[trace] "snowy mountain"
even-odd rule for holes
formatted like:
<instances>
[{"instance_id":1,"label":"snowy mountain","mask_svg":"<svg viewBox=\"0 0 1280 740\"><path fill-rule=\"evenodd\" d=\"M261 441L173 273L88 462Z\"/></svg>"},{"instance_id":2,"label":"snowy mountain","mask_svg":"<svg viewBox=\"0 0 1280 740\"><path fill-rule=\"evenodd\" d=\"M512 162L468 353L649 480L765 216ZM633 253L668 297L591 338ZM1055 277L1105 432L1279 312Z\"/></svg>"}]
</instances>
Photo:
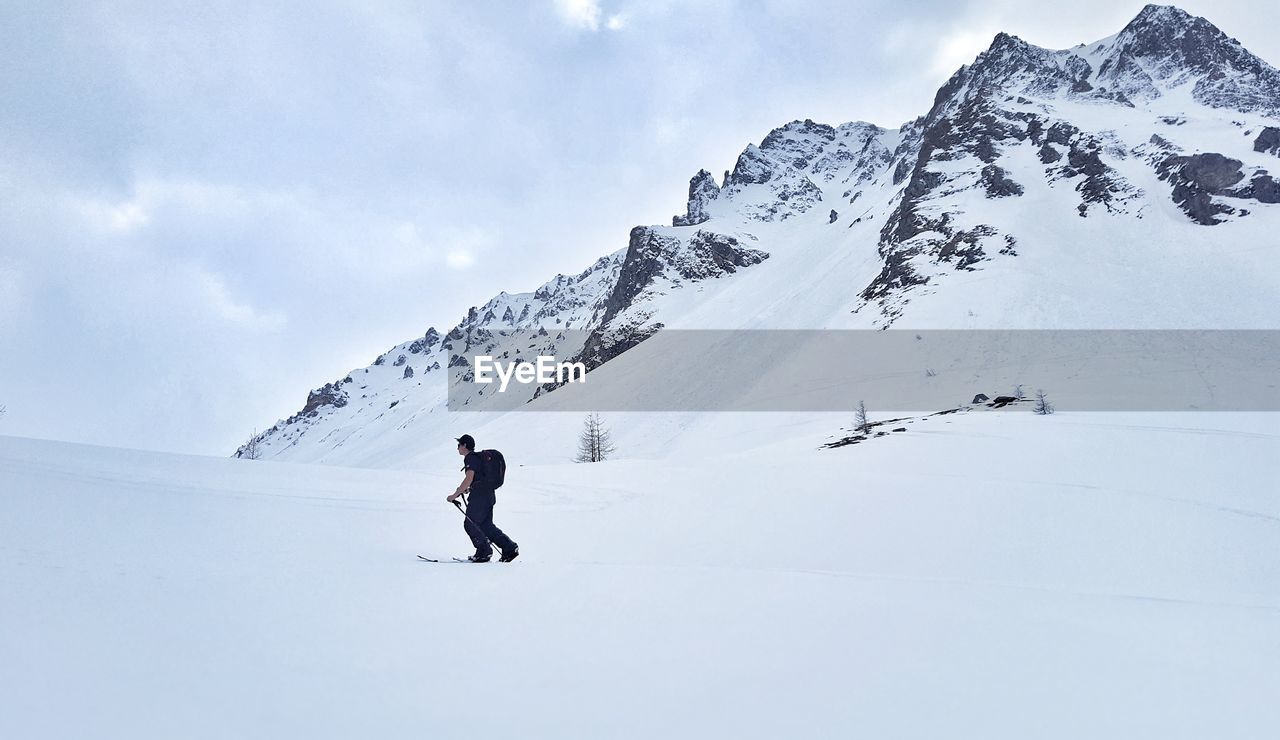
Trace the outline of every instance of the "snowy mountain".
<instances>
[{"instance_id":1,"label":"snowy mountain","mask_svg":"<svg viewBox=\"0 0 1280 740\"><path fill-rule=\"evenodd\" d=\"M1115 36L1064 50L1046 50L1004 33L940 88L928 113L893 130L860 121L833 126L806 120L787 123L745 149L719 183L704 169L690 179L687 211L666 225L637 226L625 246L575 276L558 275L533 292L497 295L443 334L434 328L310 394L303 409L257 437L258 454L273 459L360 464L403 464L406 449L447 440L444 418L451 370L469 380L469 356L482 352L510 359L545 354L580 360L588 367L627 362L627 352L663 328L771 329L1006 328L1277 328L1280 276L1273 237L1280 225L1280 119L1280 73L1208 22L1175 8L1149 5ZM491 406L492 396L469 392L461 404L476 411ZM521 398L539 405L547 387Z\"/></svg>"}]
</instances>

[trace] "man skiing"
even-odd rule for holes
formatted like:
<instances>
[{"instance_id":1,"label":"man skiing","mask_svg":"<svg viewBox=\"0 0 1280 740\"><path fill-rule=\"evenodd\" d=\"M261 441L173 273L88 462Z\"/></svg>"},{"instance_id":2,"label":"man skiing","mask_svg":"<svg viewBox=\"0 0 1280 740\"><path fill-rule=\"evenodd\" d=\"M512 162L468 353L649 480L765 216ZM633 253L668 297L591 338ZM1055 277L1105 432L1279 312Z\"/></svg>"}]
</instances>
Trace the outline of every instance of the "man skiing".
<instances>
[{"instance_id":1,"label":"man skiing","mask_svg":"<svg viewBox=\"0 0 1280 740\"><path fill-rule=\"evenodd\" d=\"M496 490L492 482L486 481L481 456L475 450L475 441L470 435L465 434L456 439L458 454L464 456L464 479L455 491L445 499L451 503L470 490L470 500L464 499L466 503L464 528L476 549L475 553L467 559L471 562L481 563L490 561L492 554L491 542L501 550L500 562L509 562L518 556L518 545L499 529L493 521L493 511L496 501Z\"/></svg>"}]
</instances>

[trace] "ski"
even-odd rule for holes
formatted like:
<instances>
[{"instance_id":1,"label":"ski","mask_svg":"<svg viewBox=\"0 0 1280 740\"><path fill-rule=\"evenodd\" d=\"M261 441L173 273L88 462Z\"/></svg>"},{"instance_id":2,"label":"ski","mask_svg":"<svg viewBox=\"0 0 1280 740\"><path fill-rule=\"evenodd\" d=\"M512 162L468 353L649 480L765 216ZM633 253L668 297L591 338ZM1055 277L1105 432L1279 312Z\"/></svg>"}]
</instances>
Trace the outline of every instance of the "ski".
<instances>
[{"instance_id":1,"label":"ski","mask_svg":"<svg viewBox=\"0 0 1280 740\"><path fill-rule=\"evenodd\" d=\"M427 557L419 554L417 558L425 562L442 563L458 562L459 563L469 563L474 562L467 558L452 557L448 559L434 558ZM504 563L509 561L504 561L499 558L496 562ZM483 561L487 563L492 561Z\"/></svg>"}]
</instances>

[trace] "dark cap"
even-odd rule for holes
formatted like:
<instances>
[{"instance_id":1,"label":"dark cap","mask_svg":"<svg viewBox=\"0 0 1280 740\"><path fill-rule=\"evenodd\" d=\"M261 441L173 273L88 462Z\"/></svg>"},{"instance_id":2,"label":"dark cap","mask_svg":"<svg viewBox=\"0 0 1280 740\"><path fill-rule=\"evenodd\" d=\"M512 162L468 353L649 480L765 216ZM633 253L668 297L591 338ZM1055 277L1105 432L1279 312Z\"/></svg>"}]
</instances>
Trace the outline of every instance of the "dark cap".
<instances>
[{"instance_id":1,"label":"dark cap","mask_svg":"<svg viewBox=\"0 0 1280 740\"><path fill-rule=\"evenodd\" d=\"M467 449L475 451L475 442L471 435L465 434L456 439L459 445L465 446Z\"/></svg>"}]
</instances>

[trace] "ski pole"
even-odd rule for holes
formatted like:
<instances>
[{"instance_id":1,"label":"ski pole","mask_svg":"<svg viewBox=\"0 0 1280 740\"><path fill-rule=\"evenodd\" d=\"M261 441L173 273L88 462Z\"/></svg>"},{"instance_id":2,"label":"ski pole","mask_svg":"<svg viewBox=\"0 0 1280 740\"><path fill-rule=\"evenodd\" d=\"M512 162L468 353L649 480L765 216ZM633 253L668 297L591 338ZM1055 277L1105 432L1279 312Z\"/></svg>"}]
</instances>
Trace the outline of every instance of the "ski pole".
<instances>
[{"instance_id":1,"label":"ski pole","mask_svg":"<svg viewBox=\"0 0 1280 740\"><path fill-rule=\"evenodd\" d=\"M452 503L460 512L469 523L487 539L488 535L469 516L459 503L455 499ZM505 555L505 551L495 543L489 540L491 546L496 549L501 555Z\"/></svg>"},{"instance_id":2,"label":"ski pole","mask_svg":"<svg viewBox=\"0 0 1280 740\"><path fill-rule=\"evenodd\" d=\"M475 521L470 518L460 504L455 500L453 503L456 508L460 511L466 520L472 524L472 526L484 536L488 538L487 534L479 526ZM505 554L504 550L490 539L490 545L499 551L500 554Z\"/></svg>"}]
</instances>

